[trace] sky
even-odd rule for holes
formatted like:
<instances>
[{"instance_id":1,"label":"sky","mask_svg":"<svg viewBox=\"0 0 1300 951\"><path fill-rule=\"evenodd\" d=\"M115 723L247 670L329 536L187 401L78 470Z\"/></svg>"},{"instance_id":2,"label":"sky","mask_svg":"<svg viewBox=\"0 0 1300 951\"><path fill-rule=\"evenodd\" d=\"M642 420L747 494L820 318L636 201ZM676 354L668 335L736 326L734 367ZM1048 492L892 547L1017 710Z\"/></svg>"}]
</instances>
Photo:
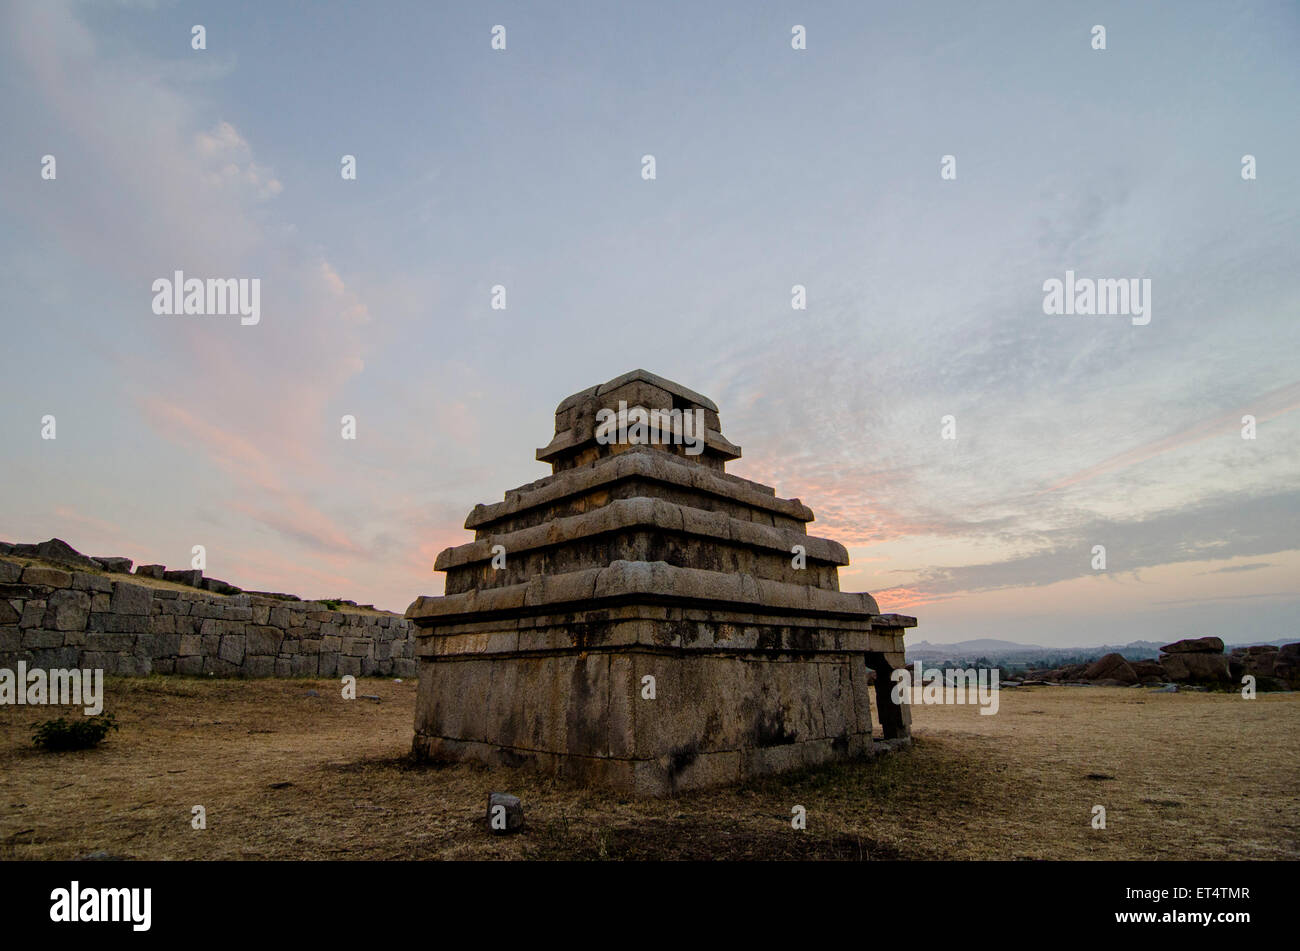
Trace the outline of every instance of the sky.
<instances>
[{"instance_id":1,"label":"sky","mask_svg":"<svg viewBox=\"0 0 1300 951\"><path fill-rule=\"evenodd\" d=\"M442 592L435 554L472 538L462 525L471 507L548 473L535 459L563 397L640 366L703 393L719 404L724 434L745 452L728 470L800 499L817 514L809 530L847 545L841 589L872 591L883 609L919 617L913 637L939 643L986 637L1063 647L1217 634L1230 643L1300 637L1300 8L1293 3L373 3L48 2L0 5L0 251L6 391L0 411L0 539L63 538L81 551L188 568L194 544L206 548L207 574L247 588L351 599L401 611L418 595ZM259 278L261 320L154 314L152 282L181 269L187 276ZM1044 282L1078 277L1150 279L1150 321L1044 313ZM342 439L342 416L356 417L356 440ZM341 176L342 156L356 156L356 180ZM792 308L793 285L806 287L807 309ZM1242 439L1242 416L1256 417L1255 439ZM506 288L506 309L491 308L493 286ZM193 25L205 27L206 49L192 49ZM493 26L505 27L506 49L492 49Z\"/></svg>"}]
</instances>

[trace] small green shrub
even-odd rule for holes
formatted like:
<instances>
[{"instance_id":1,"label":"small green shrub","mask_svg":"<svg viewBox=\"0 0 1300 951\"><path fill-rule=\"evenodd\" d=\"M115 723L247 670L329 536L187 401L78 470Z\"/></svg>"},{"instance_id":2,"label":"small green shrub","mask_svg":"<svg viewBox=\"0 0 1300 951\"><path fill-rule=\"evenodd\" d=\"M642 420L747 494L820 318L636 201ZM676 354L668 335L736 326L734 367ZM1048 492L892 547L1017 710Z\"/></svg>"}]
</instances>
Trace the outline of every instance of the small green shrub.
<instances>
[{"instance_id":1,"label":"small green shrub","mask_svg":"<svg viewBox=\"0 0 1300 951\"><path fill-rule=\"evenodd\" d=\"M94 748L106 737L109 731L119 729L113 714L105 714L69 721L63 717L42 722L33 731L33 742L36 747L49 751L64 751Z\"/></svg>"}]
</instances>

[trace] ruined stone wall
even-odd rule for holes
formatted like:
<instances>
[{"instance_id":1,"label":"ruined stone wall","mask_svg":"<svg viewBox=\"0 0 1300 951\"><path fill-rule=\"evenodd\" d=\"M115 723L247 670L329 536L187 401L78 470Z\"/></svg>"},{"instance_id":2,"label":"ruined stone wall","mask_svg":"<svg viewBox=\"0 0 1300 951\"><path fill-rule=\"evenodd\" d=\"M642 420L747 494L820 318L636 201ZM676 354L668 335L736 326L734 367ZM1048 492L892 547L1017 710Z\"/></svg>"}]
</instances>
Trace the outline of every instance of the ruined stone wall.
<instances>
[{"instance_id":1,"label":"ruined stone wall","mask_svg":"<svg viewBox=\"0 0 1300 951\"><path fill-rule=\"evenodd\" d=\"M143 675L151 673L260 677L371 675L416 676L411 623L397 614L331 607L323 602L291 601L245 593L226 595L174 585L147 585L132 578L56 567L20 559L0 558L0 667L13 668L20 659L30 667L103 669L107 675Z\"/></svg>"}]
</instances>

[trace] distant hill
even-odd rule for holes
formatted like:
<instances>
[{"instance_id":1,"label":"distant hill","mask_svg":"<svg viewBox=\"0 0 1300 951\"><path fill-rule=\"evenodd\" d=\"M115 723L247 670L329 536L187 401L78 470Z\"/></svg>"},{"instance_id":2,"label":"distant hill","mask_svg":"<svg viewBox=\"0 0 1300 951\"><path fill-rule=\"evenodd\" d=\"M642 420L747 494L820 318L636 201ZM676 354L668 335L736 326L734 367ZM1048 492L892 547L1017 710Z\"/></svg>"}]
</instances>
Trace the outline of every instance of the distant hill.
<instances>
[{"instance_id":1,"label":"distant hill","mask_svg":"<svg viewBox=\"0 0 1300 951\"><path fill-rule=\"evenodd\" d=\"M1137 640L1121 645L1107 645L1084 647L1050 647L1042 645L1026 644L996 639L983 638L956 642L949 644L935 644L924 640L906 644L906 653L909 663L915 660L965 662L981 659L993 664L1014 664L1040 660L1045 662L1066 661L1076 663L1090 661L1112 652L1118 652L1130 660L1154 658L1159 654L1159 648L1170 641ZM1293 635L1268 641L1224 642L1228 648L1242 646L1267 645L1279 646L1300 640L1300 636Z\"/></svg>"},{"instance_id":2,"label":"distant hill","mask_svg":"<svg viewBox=\"0 0 1300 951\"><path fill-rule=\"evenodd\" d=\"M933 644L924 640L906 645L909 653L915 652L920 654L941 653L959 653L982 652L993 650L1004 652L1009 651L1031 651L1035 652L1056 649L1035 645L1028 645L1015 642L987 638L962 641L949 644Z\"/></svg>"}]
</instances>

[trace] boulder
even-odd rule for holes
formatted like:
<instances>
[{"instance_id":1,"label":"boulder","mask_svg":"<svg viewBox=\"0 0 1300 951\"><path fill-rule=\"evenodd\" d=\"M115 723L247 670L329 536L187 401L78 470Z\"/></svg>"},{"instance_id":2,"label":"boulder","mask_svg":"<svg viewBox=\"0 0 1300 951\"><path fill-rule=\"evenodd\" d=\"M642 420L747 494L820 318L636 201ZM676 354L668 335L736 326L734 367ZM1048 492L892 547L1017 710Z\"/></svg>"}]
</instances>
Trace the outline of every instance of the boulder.
<instances>
[{"instance_id":1,"label":"boulder","mask_svg":"<svg viewBox=\"0 0 1300 951\"><path fill-rule=\"evenodd\" d=\"M202 587L203 575L201 570L195 569L181 569L179 570L165 570L163 576L165 580L194 587Z\"/></svg>"},{"instance_id":2,"label":"boulder","mask_svg":"<svg viewBox=\"0 0 1300 951\"><path fill-rule=\"evenodd\" d=\"M1199 638L1185 639L1160 647L1161 652L1165 654L1206 653L1223 653L1224 645L1221 638L1213 636L1208 636Z\"/></svg>"},{"instance_id":3,"label":"boulder","mask_svg":"<svg viewBox=\"0 0 1300 951\"><path fill-rule=\"evenodd\" d=\"M1231 682L1231 675L1227 656L1220 653L1192 652L1181 652L1161 655L1159 662L1165 673L1166 679L1177 682L1215 682L1224 683Z\"/></svg>"},{"instance_id":4,"label":"boulder","mask_svg":"<svg viewBox=\"0 0 1300 951\"><path fill-rule=\"evenodd\" d=\"M1105 681L1107 686L1124 686L1133 685L1139 682L1139 678L1132 667L1121 654L1113 652L1105 655L1090 665L1079 675L1081 679L1089 681Z\"/></svg>"},{"instance_id":5,"label":"boulder","mask_svg":"<svg viewBox=\"0 0 1300 951\"><path fill-rule=\"evenodd\" d=\"M1293 689L1300 689L1300 643L1291 643L1281 647L1277 653L1274 665L1274 676Z\"/></svg>"},{"instance_id":6,"label":"boulder","mask_svg":"<svg viewBox=\"0 0 1300 951\"><path fill-rule=\"evenodd\" d=\"M1078 680L1085 671L1089 665L1077 664L1040 672L1036 671L1030 672L1038 679L1042 679L1051 682L1061 682Z\"/></svg>"},{"instance_id":7,"label":"boulder","mask_svg":"<svg viewBox=\"0 0 1300 951\"><path fill-rule=\"evenodd\" d=\"M53 538L47 541L36 544L18 544L13 546L10 553L15 556L32 557L67 565L84 568L98 569L99 565L95 561L72 548L69 544L58 538Z\"/></svg>"},{"instance_id":8,"label":"boulder","mask_svg":"<svg viewBox=\"0 0 1300 951\"><path fill-rule=\"evenodd\" d=\"M141 576L153 578L157 580L163 580L166 570L165 566L161 565L140 565L135 568L135 574Z\"/></svg>"},{"instance_id":9,"label":"boulder","mask_svg":"<svg viewBox=\"0 0 1300 951\"><path fill-rule=\"evenodd\" d=\"M1260 677L1273 677L1275 673L1276 663L1280 652L1275 648L1266 652L1255 652L1249 653L1242 659L1244 672Z\"/></svg>"},{"instance_id":10,"label":"boulder","mask_svg":"<svg viewBox=\"0 0 1300 951\"><path fill-rule=\"evenodd\" d=\"M241 593L241 589L226 582L212 578L203 578L201 583L202 589L223 595L231 595Z\"/></svg>"},{"instance_id":11,"label":"boulder","mask_svg":"<svg viewBox=\"0 0 1300 951\"><path fill-rule=\"evenodd\" d=\"M524 814L520 798L509 794L491 792L488 799L487 818L489 831L497 835L511 834L520 830L524 823Z\"/></svg>"},{"instance_id":12,"label":"boulder","mask_svg":"<svg viewBox=\"0 0 1300 951\"><path fill-rule=\"evenodd\" d=\"M1158 661L1152 660L1139 660L1129 662L1140 683L1157 683L1165 681L1164 670Z\"/></svg>"},{"instance_id":13,"label":"boulder","mask_svg":"<svg viewBox=\"0 0 1300 951\"><path fill-rule=\"evenodd\" d=\"M258 597L270 598L278 600L299 602L303 599L296 595L276 592L252 591L245 591L243 592Z\"/></svg>"},{"instance_id":14,"label":"boulder","mask_svg":"<svg viewBox=\"0 0 1300 951\"><path fill-rule=\"evenodd\" d=\"M127 574L131 573L133 562L130 558L111 556L106 557L96 557L93 559L100 567L103 570L110 573L122 573Z\"/></svg>"}]
</instances>

